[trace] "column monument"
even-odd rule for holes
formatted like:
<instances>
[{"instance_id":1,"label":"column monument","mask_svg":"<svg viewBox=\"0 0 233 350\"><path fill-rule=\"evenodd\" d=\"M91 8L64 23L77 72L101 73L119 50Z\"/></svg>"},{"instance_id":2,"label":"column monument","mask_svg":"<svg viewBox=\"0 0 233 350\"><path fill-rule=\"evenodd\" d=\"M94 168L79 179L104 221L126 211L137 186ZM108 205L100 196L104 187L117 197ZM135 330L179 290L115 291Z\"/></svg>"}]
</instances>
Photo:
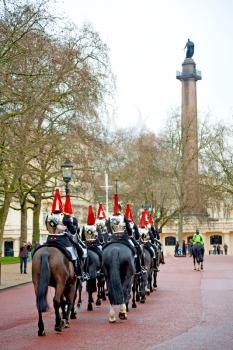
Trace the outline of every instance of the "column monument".
<instances>
[{"instance_id":1,"label":"column monument","mask_svg":"<svg viewBox=\"0 0 233 350\"><path fill-rule=\"evenodd\" d=\"M197 120L197 107L196 84L197 81L202 79L201 72L196 70L196 65L192 57L194 53L194 45L189 39L185 47L187 49L186 53L186 57L182 65L182 72L177 72L176 77L182 84L182 103L181 114L182 148L182 202L183 214L193 216L199 216L203 211L201 208L199 194L198 160L198 143Z\"/></svg>"}]
</instances>

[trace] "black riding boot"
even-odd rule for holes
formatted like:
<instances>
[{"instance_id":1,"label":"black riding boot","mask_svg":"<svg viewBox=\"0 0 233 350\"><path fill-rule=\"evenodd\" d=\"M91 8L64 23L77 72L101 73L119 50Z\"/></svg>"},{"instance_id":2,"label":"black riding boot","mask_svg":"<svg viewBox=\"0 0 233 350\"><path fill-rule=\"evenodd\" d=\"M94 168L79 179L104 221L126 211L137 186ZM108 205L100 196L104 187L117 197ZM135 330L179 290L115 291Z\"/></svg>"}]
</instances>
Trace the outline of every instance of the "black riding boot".
<instances>
[{"instance_id":1,"label":"black riding boot","mask_svg":"<svg viewBox=\"0 0 233 350\"><path fill-rule=\"evenodd\" d=\"M82 277L82 273L80 264L78 260L78 259L76 260L72 260L73 265L74 267L74 271L78 278L80 279Z\"/></svg>"}]
</instances>

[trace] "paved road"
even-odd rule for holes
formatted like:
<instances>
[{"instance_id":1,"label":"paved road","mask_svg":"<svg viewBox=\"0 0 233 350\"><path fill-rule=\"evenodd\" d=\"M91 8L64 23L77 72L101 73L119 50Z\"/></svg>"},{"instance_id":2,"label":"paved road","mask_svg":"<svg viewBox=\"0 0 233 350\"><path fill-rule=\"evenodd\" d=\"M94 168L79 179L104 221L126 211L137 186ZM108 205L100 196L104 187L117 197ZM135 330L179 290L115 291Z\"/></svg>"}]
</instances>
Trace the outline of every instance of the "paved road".
<instances>
[{"instance_id":1,"label":"paved road","mask_svg":"<svg viewBox=\"0 0 233 350\"><path fill-rule=\"evenodd\" d=\"M130 309L127 321L118 321L114 324L108 324L108 306L107 301L92 312L86 311L86 296L85 294L82 308L78 314L78 320L71 320L71 327L60 334L56 334L53 330L54 326L54 313L52 307L52 290L48 291L51 309L45 316L46 337L37 337L37 316L34 293L32 284L23 285L5 290L0 291L0 303L1 317L0 326L1 338L0 350L23 350L36 349L48 350L52 349L87 350L110 350L151 350L155 349L164 350L188 350L221 350L233 350L233 257L223 256L207 256L203 272L194 272L191 258L178 258L170 257L166 259L166 264L161 266L161 270L158 279L158 289L148 297L144 305L138 304L137 309Z\"/></svg>"}]
</instances>

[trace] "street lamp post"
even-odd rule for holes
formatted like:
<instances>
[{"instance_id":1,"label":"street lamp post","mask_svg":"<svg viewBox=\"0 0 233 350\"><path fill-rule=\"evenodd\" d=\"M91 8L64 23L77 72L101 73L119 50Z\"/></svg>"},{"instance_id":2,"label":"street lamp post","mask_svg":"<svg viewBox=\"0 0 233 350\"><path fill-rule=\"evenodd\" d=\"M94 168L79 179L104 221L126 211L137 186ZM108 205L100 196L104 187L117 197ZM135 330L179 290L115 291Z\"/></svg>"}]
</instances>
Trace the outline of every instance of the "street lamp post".
<instances>
[{"instance_id":1,"label":"street lamp post","mask_svg":"<svg viewBox=\"0 0 233 350\"><path fill-rule=\"evenodd\" d=\"M115 180L115 189L117 195L118 192L118 185L119 179L115 179L114 182Z\"/></svg>"},{"instance_id":2,"label":"street lamp post","mask_svg":"<svg viewBox=\"0 0 233 350\"><path fill-rule=\"evenodd\" d=\"M61 165L61 168L63 180L65 183L65 191L67 195L69 192L69 187L68 185L71 180L72 176L73 166L70 160L66 159L68 160L63 161L65 162Z\"/></svg>"}]
</instances>

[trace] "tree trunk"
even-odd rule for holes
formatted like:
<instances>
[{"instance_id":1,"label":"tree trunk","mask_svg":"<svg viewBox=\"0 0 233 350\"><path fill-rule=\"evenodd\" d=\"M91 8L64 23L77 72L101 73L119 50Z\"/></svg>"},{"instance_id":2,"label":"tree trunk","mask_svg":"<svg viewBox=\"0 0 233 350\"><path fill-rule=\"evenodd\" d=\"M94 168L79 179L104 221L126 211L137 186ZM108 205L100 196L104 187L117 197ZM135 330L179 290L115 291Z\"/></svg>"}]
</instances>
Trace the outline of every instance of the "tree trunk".
<instances>
[{"instance_id":1,"label":"tree trunk","mask_svg":"<svg viewBox=\"0 0 233 350\"><path fill-rule=\"evenodd\" d=\"M182 247L183 243L183 214L180 210L179 217L178 235L179 247Z\"/></svg>"},{"instance_id":2,"label":"tree trunk","mask_svg":"<svg viewBox=\"0 0 233 350\"><path fill-rule=\"evenodd\" d=\"M21 232L20 243L22 243L24 241L28 242L27 241L27 201L25 200L24 200L22 205L21 203Z\"/></svg>"},{"instance_id":3,"label":"tree trunk","mask_svg":"<svg viewBox=\"0 0 233 350\"><path fill-rule=\"evenodd\" d=\"M34 195L35 201L33 211L33 230L32 243L34 244L38 241L39 243L40 239L40 220L41 202L41 194L39 193L35 194Z\"/></svg>"},{"instance_id":4,"label":"tree trunk","mask_svg":"<svg viewBox=\"0 0 233 350\"><path fill-rule=\"evenodd\" d=\"M2 246L3 248L3 237L5 225L11 202L14 194L11 192L5 192L5 195L3 205L0 209L0 257L2 257L3 251Z\"/></svg>"}]
</instances>

